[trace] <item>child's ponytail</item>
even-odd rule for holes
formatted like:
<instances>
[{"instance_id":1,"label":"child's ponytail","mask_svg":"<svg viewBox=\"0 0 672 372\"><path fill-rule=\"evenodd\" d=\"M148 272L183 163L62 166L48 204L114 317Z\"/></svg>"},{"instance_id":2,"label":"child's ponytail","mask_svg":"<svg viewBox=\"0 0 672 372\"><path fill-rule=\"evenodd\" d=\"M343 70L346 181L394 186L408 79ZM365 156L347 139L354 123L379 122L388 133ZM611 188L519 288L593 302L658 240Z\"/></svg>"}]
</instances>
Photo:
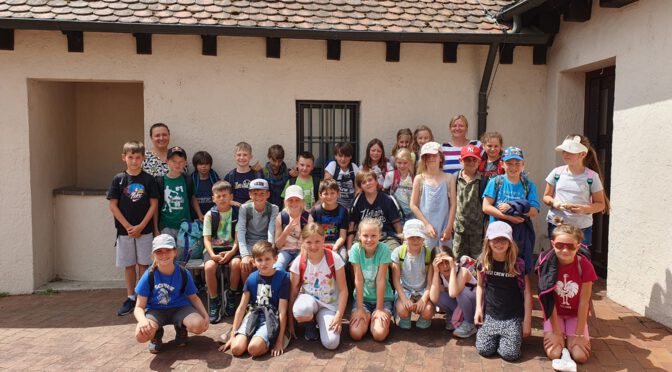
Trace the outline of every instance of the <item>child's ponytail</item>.
<instances>
[{"instance_id":1,"label":"child's ponytail","mask_svg":"<svg viewBox=\"0 0 672 372\"><path fill-rule=\"evenodd\" d=\"M588 137L582 135L576 134L572 134L566 138L572 138L578 135L581 139L581 142L588 150L587 154L583 162L585 167L589 168L597 173L603 186L603 190L605 207L601 213L609 214L610 208L610 202L606 193L603 174L598 159L597 154L590 141Z\"/></svg>"}]
</instances>

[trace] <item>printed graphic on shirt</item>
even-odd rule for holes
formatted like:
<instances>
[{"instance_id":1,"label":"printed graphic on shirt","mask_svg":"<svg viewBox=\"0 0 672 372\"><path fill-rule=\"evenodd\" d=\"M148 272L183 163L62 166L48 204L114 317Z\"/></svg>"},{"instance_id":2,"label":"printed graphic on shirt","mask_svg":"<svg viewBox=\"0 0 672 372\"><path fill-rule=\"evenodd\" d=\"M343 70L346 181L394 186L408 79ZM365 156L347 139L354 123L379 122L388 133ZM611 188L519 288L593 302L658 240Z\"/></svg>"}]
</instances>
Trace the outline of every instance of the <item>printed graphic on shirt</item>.
<instances>
[{"instance_id":1,"label":"printed graphic on shirt","mask_svg":"<svg viewBox=\"0 0 672 372\"><path fill-rule=\"evenodd\" d=\"M124 195L128 197L132 202L136 202L142 199L142 198L146 193L146 191L144 185L139 183L132 183L127 186L124 190Z\"/></svg>"},{"instance_id":2,"label":"printed graphic on shirt","mask_svg":"<svg viewBox=\"0 0 672 372\"><path fill-rule=\"evenodd\" d=\"M333 303L337 300L333 289L335 285L333 274L329 273L323 273L317 270L304 274L304 283L303 287L310 286L310 290L305 291L309 293L317 300L327 304Z\"/></svg>"},{"instance_id":3,"label":"printed graphic on shirt","mask_svg":"<svg viewBox=\"0 0 672 372\"><path fill-rule=\"evenodd\" d=\"M171 299L170 294L174 291L174 287L166 283L158 283L153 287L157 294L158 304L161 305L168 305Z\"/></svg>"},{"instance_id":4,"label":"printed graphic on shirt","mask_svg":"<svg viewBox=\"0 0 672 372\"><path fill-rule=\"evenodd\" d=\"M271 306L272 302L272 292L270 284L266 284L258 283L257 286L257 295L256 304L259 306Z\"/></svg>"},{"instance_id":5,"label":"printed graphic on shirt","mask_svg":"<svg viewBox=\"0 0 672 372\"><path fill-rule=\"evenodd\" d=\"M182 195L186 194L184 186L177 186L173 191L168 184L166 186L164 192L164 198L165 202L161 211L171 213L181 211L185 208L185 201Z\"/></svg>"},{"instance_id":6,"label":"printed graphic on shirt","mask_svg":"<svg viewBox=\"0 0 672 372\"><path fill-rule=\"evenodd\" d=\"M556 283L556 287L555 291L558 296L563 300L560 305L561 307L571 309L571 306L568 300L574 298L578 294L579 290L579 284L571 280L568 281L569 274L565 273L562 281L558 280Z\"/></svg>"},{"instance_id":7,"label":"printed graphic on shirt","mask_svg":"<svg viewBox=\"0 0 672 372\"><path fill-rule=\"evenodd\" d=\"M362 265L359 266L363 269L362 270L364 281L365 286L366 286L375 290L376 286L376 278L378 270L378 266L371 265L366 267Z\"/></svg>"},{"instance_id":8,"label":"printed graphic on shirt","mask_svg":"<svg viewBox=\"0 0 672 372\"><path fill-rule=\"evenodd\" d=\"M241 182L236 181L234 184L234 188L235 190L244 189L249 189L249 185L252 180L248 179L246 179Z\"/></svg>"}]
</instances>

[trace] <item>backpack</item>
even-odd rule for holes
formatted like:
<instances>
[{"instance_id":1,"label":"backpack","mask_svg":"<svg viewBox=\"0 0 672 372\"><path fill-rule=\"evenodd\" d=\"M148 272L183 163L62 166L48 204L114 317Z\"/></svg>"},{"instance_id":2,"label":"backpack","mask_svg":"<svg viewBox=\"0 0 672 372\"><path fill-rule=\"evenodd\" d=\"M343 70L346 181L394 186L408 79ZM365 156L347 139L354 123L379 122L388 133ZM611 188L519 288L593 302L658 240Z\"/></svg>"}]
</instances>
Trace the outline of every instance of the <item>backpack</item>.
<instances>
[{"instance_id":1,"label":"backpack","mask_svg":"<svg viewBox=\"0 0 672 372\"><path fill-rule=\"evenodd\" d=\"M284 210L280 212L282 229L284 230L284 229L289 223L290 218L289 213L285 210ZM310 215L310 213L309 212L304 210L301 214L300 219L300 229L303 230L304 226L308 223Z\"/></svg>"},{"instance_id":2,"label":"backpack","mask_svg":"<svg viewBox=\"0 0 672 372\"><path fill-rule=\"evenodd\" d=\"M191 176L192 182L194 186L194 193L198 190L200 182L200 177L198 171L194 171ZM215 172L212 168L209 172L209 180L212 185L214 185L218 180L219 182L220 178L216 171Z\"/></svg>"},{"instance_id":3,"label":"backpack","mask_svg":"<svg viewBox=\"0 0 672 372\"><path fill-rule=\"evenodd\" d=\"M218 210L216 205L210 209L211 217L211 235L214 239L218 237L218 227L221 220L221 214ZM231 225L231 229L232 235L235 234L237 222L238 222L239 208L232 205Z\"/></svg>"},{"instance_id":4,"label":"backpack","mask_svg":"<svg viewBox=\"0 0 672 372\"><path fill-rule=\"evenodd\" d=\"M319 201L319 179L317 183L316 181L315 183L316 179L311 175L311 181L313 185L313 200L314 198L313 204L317 203L318 199ZM289 185L295 185L297 181L297 177L291 177L289 180ZM337 165L337 168L341 168L339 167Z\"/></svg>"},{"instance_id":5,"label":"backpack","mask_svg":"<svg viewBox=\"0 0 672 372\"><path fill-rule=\"evenodd\" d=\"M155 267L151 266L148 270L149 297L147 298L151 298L152 293L155 283L155 276L154 278ZM180 294L183 295L185 294L187 283L187 270L183 267L181 265L177 265L179 269L181 275L182 281L182 285L180 290Z\"/></svg>"},{"instance_id":6,"label":"backpack","mask_svg":"<svg viewBox=\"0 0 672 372\"><path fill-rule=\"evenodd\" d=\"M496 202L499 192L499 191L504 181L504 179L505 175L497 175L494 179L495 185L494 183L495 189L495 200ZM525 175L521 175L520 181L522 184L524 191L526 200L528 198L530 191L529 182L530 184L529 178Z\"/></svg>"},{"instance_id":7,"label":"backpack","mask_svg":"<svg viewBox=\"0 0 672 372\"><path fill-rule=\"evenodd\" d=\"M254 285L247 286L250 293L250 301L254 301L255 305L253 306L249 305L253 308L261 305L257 303L257 292L259 281L259 271L255 271L250 274L247 281ZM285 277L287 277L288 273L277 269L272 278L271 283L271 294L280 294L280 288ZM271 307L273 307L271 302Z\"/></svg>"},{"instance_id":8,"label":"backpack","mask_svg":"<svg viewBox=\"0 0 672 372\"><path fill-rule=\"evenodd\" d=\"M186 262L192 259L203 258L203 247L204 247L202 231L202 224L199 219L192 222L186 221L182 221L177 236L176 243L178 250L177 260L181 262Z\"/></svg>"},{"instance_id":9,"label":"backpack","mask_svg":"<svg viewBox=\"0 0 672 372\"><path fill-rule=\"evenodd\" d=\"M424 244L423 247L425 250L425 255L424 259L425 263L425 269L427 270L432 261L432 255L433 251L426 246ZM408 247L406 243L400 246L399 258L400 264L401 267L403 264L403 262L406 256Z\"/></svg>"},{"instance_id":10,"label":"backpack","mask_svg":"<svg viewBox=\"0 0 672 372\"><path fill-rule=\"evenodd\" d=\"M348 174L351 180L354 182L355 176L354 171L354 167L352 162L350 162L348 166ZM341 170L341 169L337 162L335 168L335 174L333 175L333 179L339 182L338 178L340 174Z\"/></svg>"},{"instance_id":11,"label":"backpack","mask_svg":"<svg viewBox=\"0 0 672 372\"><path fill-rule=\"evenodd\" d=\"M241 206L241 208L245 208L246 214L246 224L249 224L253 217L254 205L253 201L248 201ZM272 205L270 202L266 202L264 209L262 213L262 217L267 217L269 220L269 224L274 222L270 220L270 219L272 211Z\"/></svg>"},{"instance_id":12,"label":"backpack","mask_svg":"<svg viewBox=\"0 0 672 372\"><path fill-rule=\"evenodd\" d=\"M393 172L393 180L390 189L390 195L394 194L394 193L397 189L401 181L401 177L400 173L396 168ZM411 179L413 182L414 177L411 173Z\"/></svg>"},{"instance_id":13,"label":"backpack","mask_svg":"<svg viewBox=\"0 0 672 372\"><path fill-rule=\"evenodd\" d=\"M596 172L589 168L585 168L588 172L588 178L586 181L588 185L589 197L592 197L592 187L594 179ZM569 168L567 167L569 166L561 166L563 167L558 167L554 169L554 184L553 182L554 190L554 195L555 193L555 186L556 186L562 172Z\"/></svg>"},{"instance_id":14,"label":"backpack","mask_svg":"<svg viewBox=\"0 0 672 372\"><path fill-rule=\"evenodd\" d=\"M301 289L304 281L304 277L307 265L307 256L303 251L299 258L299 282L296 289ZM331 272L332 277L335 279L336 276L335 271L335 267L333 254L333 250L329 247L332 247L328 245L324 248L325 259L326 257L327 264Z\"/></svg>"}]
</instances>

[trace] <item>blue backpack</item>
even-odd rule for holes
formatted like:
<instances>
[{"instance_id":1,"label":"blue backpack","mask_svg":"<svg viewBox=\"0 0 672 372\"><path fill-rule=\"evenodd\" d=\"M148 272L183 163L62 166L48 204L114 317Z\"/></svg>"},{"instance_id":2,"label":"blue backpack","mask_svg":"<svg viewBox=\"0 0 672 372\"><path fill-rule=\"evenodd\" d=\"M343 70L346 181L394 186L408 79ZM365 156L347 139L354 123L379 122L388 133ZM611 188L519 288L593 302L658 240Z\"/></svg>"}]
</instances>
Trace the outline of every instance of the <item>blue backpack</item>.
<instances>
[{"instance_id":1,"label":"blue backpack","mask_svg":"<svg viewBox=\"0 0 672 372\"><path fill-rule=\"evenodd\" d=\"M186 221L182 221L177 237L177 241L176 242L178 250L177 260L181 262L186 262L192 259L203 259L203 249L204 247L202 231L203 226L200 220L195 220L192 222Z\"/></svg>"}]
</instances>

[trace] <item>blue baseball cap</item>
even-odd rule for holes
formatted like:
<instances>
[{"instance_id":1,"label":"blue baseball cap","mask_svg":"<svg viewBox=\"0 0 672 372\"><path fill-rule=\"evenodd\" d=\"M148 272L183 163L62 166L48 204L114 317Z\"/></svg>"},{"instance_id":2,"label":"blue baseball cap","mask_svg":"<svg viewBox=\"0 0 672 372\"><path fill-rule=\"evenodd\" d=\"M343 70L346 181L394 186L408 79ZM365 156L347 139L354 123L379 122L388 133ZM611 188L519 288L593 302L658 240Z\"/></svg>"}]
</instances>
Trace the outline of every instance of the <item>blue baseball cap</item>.
<instances>
[{"instance_id":1,"label":"blue baseball cap","mask_svg":"<svg viewBox=\"0 0 672 372\"><path fill-rule=\"evenodd\" d=\"M507 161L513 159L524 160L523 151L523 150L517 147L513 146L505 149L503 153L502 160L506 162Z\"/></svg>"}]
</instances>

